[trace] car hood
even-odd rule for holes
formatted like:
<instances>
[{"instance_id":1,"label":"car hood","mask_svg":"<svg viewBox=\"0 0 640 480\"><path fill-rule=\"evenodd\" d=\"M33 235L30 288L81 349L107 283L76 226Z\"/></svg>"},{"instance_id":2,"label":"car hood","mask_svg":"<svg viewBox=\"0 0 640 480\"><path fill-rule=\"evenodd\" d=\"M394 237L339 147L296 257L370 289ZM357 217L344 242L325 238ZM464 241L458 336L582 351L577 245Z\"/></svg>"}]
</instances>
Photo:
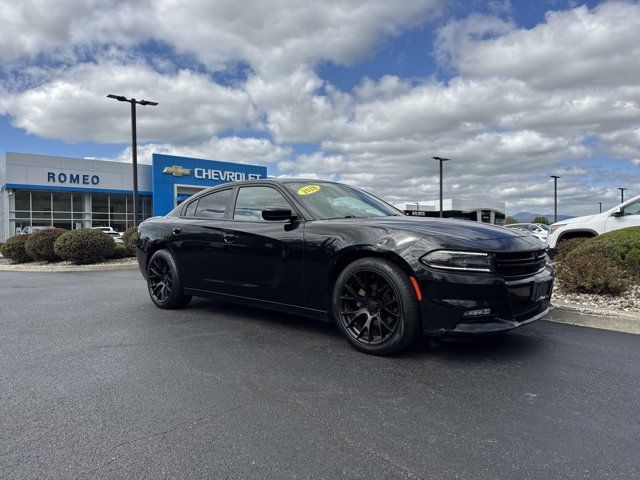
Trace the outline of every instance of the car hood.
<instances>
[{"instance_id":1,"label":"car hood","mask_svg":"<svg viewBox=\"0 0 640 480\"><path fill-rule=\"evenodd\" d=\"M606 213L576 217L570 219L559 221L552 225L561 225L581 223L590 221L598 218L599 217L606 217L607 213Z\"/></svg>"},{"instance_id":2,"label":"car hood","mask_svg":"<svg viewBox=\"0 0 640 480\"><path fill-rule=\"evenodd\" d=\"M377 217L346 219L340 220L341 222L356 223L371 227L376 227L393 230L401 230L435 239L445 248L463 248L467 249L478 248L491 250L514 249L526 249L541 248L540 241L535 237L523 232L514 231L495 225L472 221L403 216Z\"/></svg>"}]
</instances>

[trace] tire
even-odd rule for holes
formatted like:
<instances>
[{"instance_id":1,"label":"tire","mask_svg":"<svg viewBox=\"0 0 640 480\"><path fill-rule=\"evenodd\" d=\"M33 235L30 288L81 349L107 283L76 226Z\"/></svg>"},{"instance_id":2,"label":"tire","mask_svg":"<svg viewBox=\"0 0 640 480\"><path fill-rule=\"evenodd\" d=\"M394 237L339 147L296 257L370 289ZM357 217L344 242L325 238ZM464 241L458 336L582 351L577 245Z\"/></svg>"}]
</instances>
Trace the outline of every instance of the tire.
<instances>
[{"instance_id":1,"label":"tire","mask_svg":"<svg viewBox=\"0 0 640 480\"><path fill-rule=\"evenodd\" d=\"M348 265L339 275L333 288L331 312L341 333L356 349L374 355L390 355L406 349L421 335L421 325L418 302L415 291L408 276L397 265L385 259L369 257L357 260Z\"/></svg>"},{"instance_id":2,"label":"tire","mask_svg":"<svg viewBox=\"0 0 640 480\"><path fill-rule=\"evenodd\" d=\"M158 307L164 309L176 309L184 307L191 301L192 297L184 294L182 284L182 278L175 260L171 252L167 250L158 250L152 256L147 267L147 281L148 291L152 301Z\"/></svg>"}]
</instances>

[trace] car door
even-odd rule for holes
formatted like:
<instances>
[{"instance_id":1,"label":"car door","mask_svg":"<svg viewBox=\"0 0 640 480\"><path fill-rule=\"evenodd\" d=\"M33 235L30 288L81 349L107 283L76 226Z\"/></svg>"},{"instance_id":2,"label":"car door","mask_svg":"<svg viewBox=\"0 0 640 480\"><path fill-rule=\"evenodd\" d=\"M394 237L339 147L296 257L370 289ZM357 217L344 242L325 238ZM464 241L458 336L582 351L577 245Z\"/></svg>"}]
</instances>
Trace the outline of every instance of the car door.
<instances>
[{"instance_id":1,"label":"car door","mask_svg":"<svg viewBox=\"0 0 640 480\"><path fill-rule=\"evenodd\" d=\"M232 198L233 188L222 189L187 202L178 221L172 224L172 232L171 243L180 269L182 274L184 287L207 291L217 291L223 280L224 271L220 267L223 254L222 228L225 222Z\"/></svg>"},{"instance_id":2,"label":"car door","mask_svg":"<svg viewBox=\"0 0 640 480\"><path fill-rule=\"evenodd\" d=\"M624 206L619 216L610 215L606 222L605 229L607 231L611 231L634 226L640 226L640 199Z\"/></svg>"},{"instance_id":3,"label":"car door","mask_svg":"<svg viewBox=\"0 0 640 480\"><path fill-rule=\"evenodd\" d=\"M237 189L233 212L224 226L222 234L224 243L224 263L233 267L227 273L225 280L225 291L229 294L292 305L302 305L303 291L303 222L299 213L279 189L268 185L242 186ZM267 221L262 218L262 210L267 207L289 208L298 217L294 220Z\"/></svg>"}]
</instances>

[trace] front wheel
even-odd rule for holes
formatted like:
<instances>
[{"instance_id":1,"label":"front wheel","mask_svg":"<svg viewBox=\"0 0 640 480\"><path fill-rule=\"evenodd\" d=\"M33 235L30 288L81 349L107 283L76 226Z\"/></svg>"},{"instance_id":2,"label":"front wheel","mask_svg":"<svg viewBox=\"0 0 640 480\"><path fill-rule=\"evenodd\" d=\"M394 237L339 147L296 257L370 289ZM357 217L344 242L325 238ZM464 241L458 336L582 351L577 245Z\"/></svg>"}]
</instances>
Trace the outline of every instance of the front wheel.
<instances>
[{"instance_id":1,"label":"front wheel","mask_svg":"<svg viewBox=\"0 0 640 480\"><path fill-rule=\"evenodd\" d=\"M159 250L152 255L147 268L147 279L148 289L151 299L156 306L163 309L172 309L181 308L187 305L193 297L183 294L182 279L173 255L167 250Z\"/></svg>"},{"instance_id":2,"label":"front wheel","mask_svg":"<svg viewBox=\"0 0 640 480\"><path fill-rule=\"evenodd\" d=\"M397 266L388 260L377 258L364 258L355 261L347 266L340 274L335 284L333 294L333 314L339 329L345 338L356 348L367 353L378 355L392 354L408 348L418 337L420 333L419 309L415 291L408 276Z\"/></svg>"}]
</instances>

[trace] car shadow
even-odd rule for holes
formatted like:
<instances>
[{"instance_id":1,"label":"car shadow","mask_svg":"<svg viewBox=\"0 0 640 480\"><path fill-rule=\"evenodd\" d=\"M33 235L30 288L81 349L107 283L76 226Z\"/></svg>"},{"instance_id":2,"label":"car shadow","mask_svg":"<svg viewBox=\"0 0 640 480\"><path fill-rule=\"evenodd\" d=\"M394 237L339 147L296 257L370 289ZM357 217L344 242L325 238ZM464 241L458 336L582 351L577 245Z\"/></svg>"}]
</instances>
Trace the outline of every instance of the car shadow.
<instances>
[{"instance_id":1,"label":"car shadow","mask_svg":"<svg viewBox=\"0 0 640 480\"><path fill-rule=\"evenodd\" d=\"M213 300L202 298L195 298L189 305L189 310L203 310L218 314L234 316L234 321L239 321L256 323L265 321L272 325L301 330L309 332L319 332L333 335L340 337L339 333L331 322L293 314L238 303Z\"/></svg>"},{"instance_id":2,"label":"car shadow","mask_svg":"<svg viewBox=\"0 0 640 480\"><path fill-rule=\"evenodd\" d=\"M500 334L440 340L433 340L423 336L408 350L392 356L392 358L409 360L430 359L439 359L445 361L468 362L480 362L484 360L499 361L511 361L530 356L544 346L544 340L538 335L533 335L529 331L535 325L530 325L517 330ZM268 322L270 326L312 334L316 333L334 337L348 345L332 322L241 304L199 298L193 300L188 309L233 316L233 321L251 323Z\"/></svg>"}]
</instances>

